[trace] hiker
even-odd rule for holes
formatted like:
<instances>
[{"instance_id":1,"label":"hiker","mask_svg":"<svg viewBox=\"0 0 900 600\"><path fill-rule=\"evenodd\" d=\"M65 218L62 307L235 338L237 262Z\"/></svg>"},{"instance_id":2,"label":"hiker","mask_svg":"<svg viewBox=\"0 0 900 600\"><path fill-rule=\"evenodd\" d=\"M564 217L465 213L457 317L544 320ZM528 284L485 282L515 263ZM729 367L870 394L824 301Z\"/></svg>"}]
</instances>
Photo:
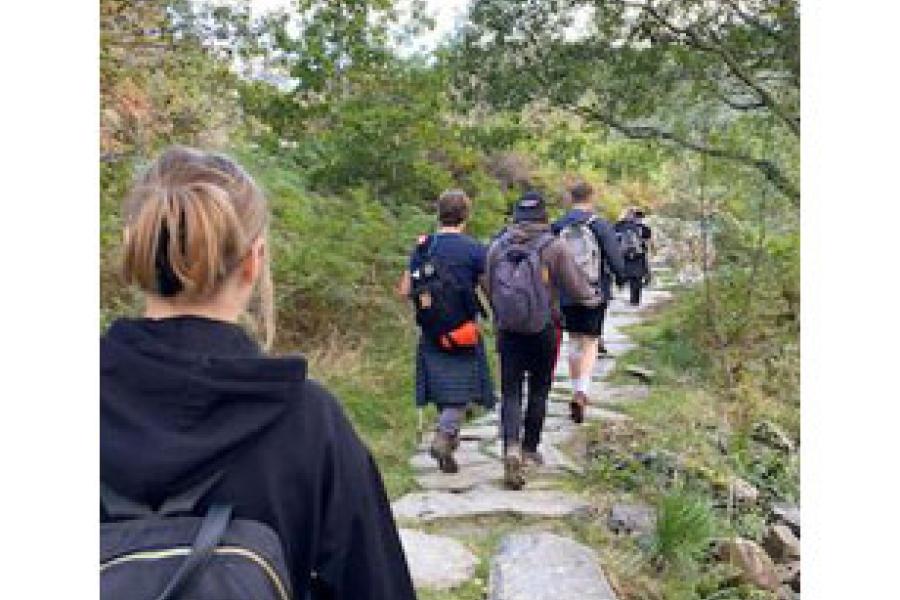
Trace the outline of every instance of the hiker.
<instances>
[{"instance_id":1,"label":"hiker","mask_svg":"<svg viewBox=\"0 0 900 600\"><path fill-rule=\"evenodd\" d=\"M453 454L459 445L459 433L462 421L470 404L479 404L491 410L495 402L494 387L478 322L479 315L484 313L478 295L479 280L485 271L486 247L464 233L471 209L471 201L462 190L447 190L437 200L438 227L436 232L419 238L410 256L408 270L402 275L397 293L412 300L420 330L416 359L416 404L420 409L429 403L435 403L439 414L429 453L444 473L457 473L459 468Z\"/></svg>"},{"instance_id":2,"label":"hiker","mask_svg":"<svg viewBox=\"0 0 900 600\"><path fill-rule=\"evenodd\" d=\"M620 219L615 226L616 233L620 241L625 265L624 280L629 285L629 301L631 305L636 306L640 305L642 288L650 283L651 277L649 265L649 246L652 236L651 228L643 222L645 214L640 208L632 207L625 210Z\"/></svg>"},{"instance_id":3,"label":"hiker","mask_svg":"<svg viewBox=\"0 0 900 600\"><path fill-rule=\"evenodd\" d=\"M524 485L523 464L543 464L543 456L538 452L557 351L558 296L561 289L575 302L594 307L600 303L600 297L581 272L565 244L552 234L544 200L540 193L532 191L523 195L515 207L512 224L505 233L493 242L488 253L486 281L498 335L498 348L501 366L501 434L503 442L504 484L511 489L519 489ZM527 374L528 380L527 409L522 428L522 387Z\"/></svg>"},{"instance_id":4,"label":"hiker","mask_svg":"<svg viewBox=\"0 0 900 600\"><path fill-rule=\"evenodd\" d=\"M275 330L267 237L269 211L265 197L249 175L229 158L184 147L167 149L134 185L124 204L124 278L144 293L143 317L117 319L100 340L101 597L280 598L415 599L414 589L379 471L333 395L308 377L305 358L269 356ZM252 302L261 308L257 329L265 341L262 345L242 326ZM139 560L123 546L153 551L154 560ZM176 539L183 548L194 548L191 561L179 557ZM162 578L180 565L188 573ZM198 563L204 570L191 579L190 571ZM199 535L192 519L203 519ZM166 569L165 556L177 563ZM164 588L185 593L160 594Z\"/></svg>"},{"instance_id":5,"label":"hiker","mask_svg":"<svg viewBox=\"0 0 900 600\"><path fill-rule=\"evenodd\" d=\"M598 354L606 354L606 349L602 346L602 330L609 301L612 296L612 277L621 278L624 274L624 265L616 234L611 224L595 213L593 204L594 190L587 182L579 182L570 188L569 195L571 202L570 210L553 224L552 229L570 250L582 273L599 292L602 298L601 303L596 307L588 307L573 301L564 293L561 299L564 330L568 333L570 344L569 357L569 375L573 392L570 406L572 421L582 423L585 408L589 401L593 373Z\"/></svg>"}]
</instances>

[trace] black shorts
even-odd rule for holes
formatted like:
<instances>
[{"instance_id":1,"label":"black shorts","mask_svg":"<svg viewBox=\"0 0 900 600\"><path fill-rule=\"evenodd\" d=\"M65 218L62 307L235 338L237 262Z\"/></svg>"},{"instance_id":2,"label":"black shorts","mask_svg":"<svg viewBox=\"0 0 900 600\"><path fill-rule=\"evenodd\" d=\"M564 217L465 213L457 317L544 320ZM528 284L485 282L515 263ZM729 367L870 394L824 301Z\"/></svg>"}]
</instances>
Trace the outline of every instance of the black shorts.
<instances>
[{"instance_id":1,"label":"black shorts","mask_svg":"<svg viewBox=\"0 0 900 600\"><path fill-rule=\"evenodd\" d=\"M588 335L599 336L601 335L606 304L604 303L595 308L590 308L579 305L562 306L563 320L563 329L568 332Z\"/></svg>"}]
</instances>

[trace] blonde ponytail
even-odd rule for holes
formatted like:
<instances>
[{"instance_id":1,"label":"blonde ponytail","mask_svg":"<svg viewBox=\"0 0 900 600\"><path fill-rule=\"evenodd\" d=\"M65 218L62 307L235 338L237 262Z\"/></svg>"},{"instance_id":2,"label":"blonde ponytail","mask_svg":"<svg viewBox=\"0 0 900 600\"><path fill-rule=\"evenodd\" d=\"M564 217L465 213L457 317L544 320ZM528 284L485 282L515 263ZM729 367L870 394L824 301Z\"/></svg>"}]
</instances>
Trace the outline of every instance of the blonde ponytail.
<instances>
[{"instance_id":1,"label":"blonde ponytail","mask_svg":"<svg viewBox=\"0 0 900 600\"><path fill-rule=\"evenodd\" d=\"M262 192L248 174L226 157L183 147L175 147L165 151L137 182L126 199L124 211L125 229L123 272L127 282L136 285L146 292L163 296L179 296L192 301L210 299L250 251L255 240L266 235L268 208ZM260 332L268 349L275 335L273 289L267 252L258 284Z\"/></svg>"}]
</instances>

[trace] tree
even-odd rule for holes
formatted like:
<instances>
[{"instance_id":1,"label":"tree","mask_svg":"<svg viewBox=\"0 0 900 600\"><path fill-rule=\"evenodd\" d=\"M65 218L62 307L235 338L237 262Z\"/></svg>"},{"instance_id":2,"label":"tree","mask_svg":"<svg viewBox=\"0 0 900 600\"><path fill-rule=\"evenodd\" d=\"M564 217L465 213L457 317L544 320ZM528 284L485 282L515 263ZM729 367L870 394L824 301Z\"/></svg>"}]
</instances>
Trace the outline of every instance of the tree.
<instances>
[{"instance_id":1,"label":"tree","mask_svg":"<svg viewBox=\"0 0 900 600\"><path fill-rule=\"evenodd\" d=\"M539 99L577 115L588 123L600 125L631 138L658 140L689 150L754 168L794 202L799 202L797 154L800 132L799 3L794 0L531 0L476 0L471 8L468 24L456 45L457 83L468 103L484 103L497 108L516 108ZM763 139L778 139L774 152L763 155Z\"/></svg>"}]
</instances>

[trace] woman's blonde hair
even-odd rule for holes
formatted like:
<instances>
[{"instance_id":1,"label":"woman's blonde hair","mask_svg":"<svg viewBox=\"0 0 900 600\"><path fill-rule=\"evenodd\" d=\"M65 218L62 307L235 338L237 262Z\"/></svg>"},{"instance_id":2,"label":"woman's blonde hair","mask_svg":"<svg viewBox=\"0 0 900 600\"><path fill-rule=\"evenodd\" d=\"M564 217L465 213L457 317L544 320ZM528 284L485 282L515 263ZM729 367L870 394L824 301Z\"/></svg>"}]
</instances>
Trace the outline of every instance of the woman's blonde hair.
<instances>
[{"instance_id":1,"label":"woman's blonde hair","mask_svg":"<svg viewBox=\"0 0 900 600\"><path fill-rule=\"evenodd\" d=\"M245 171L228 157L177 145L165 151L136 182L125 200L123 212L125 231L123 271L126 282L136 285L146 292L167 297L180 296L188 300L206 300L215 294L225 280L247 255L256 239L267 234L268 206L262 191ZM272 281L267 251L257 289L259 309L257 324L267 348L271 347L275 331Z\"/></svg>"}]
</instances>

